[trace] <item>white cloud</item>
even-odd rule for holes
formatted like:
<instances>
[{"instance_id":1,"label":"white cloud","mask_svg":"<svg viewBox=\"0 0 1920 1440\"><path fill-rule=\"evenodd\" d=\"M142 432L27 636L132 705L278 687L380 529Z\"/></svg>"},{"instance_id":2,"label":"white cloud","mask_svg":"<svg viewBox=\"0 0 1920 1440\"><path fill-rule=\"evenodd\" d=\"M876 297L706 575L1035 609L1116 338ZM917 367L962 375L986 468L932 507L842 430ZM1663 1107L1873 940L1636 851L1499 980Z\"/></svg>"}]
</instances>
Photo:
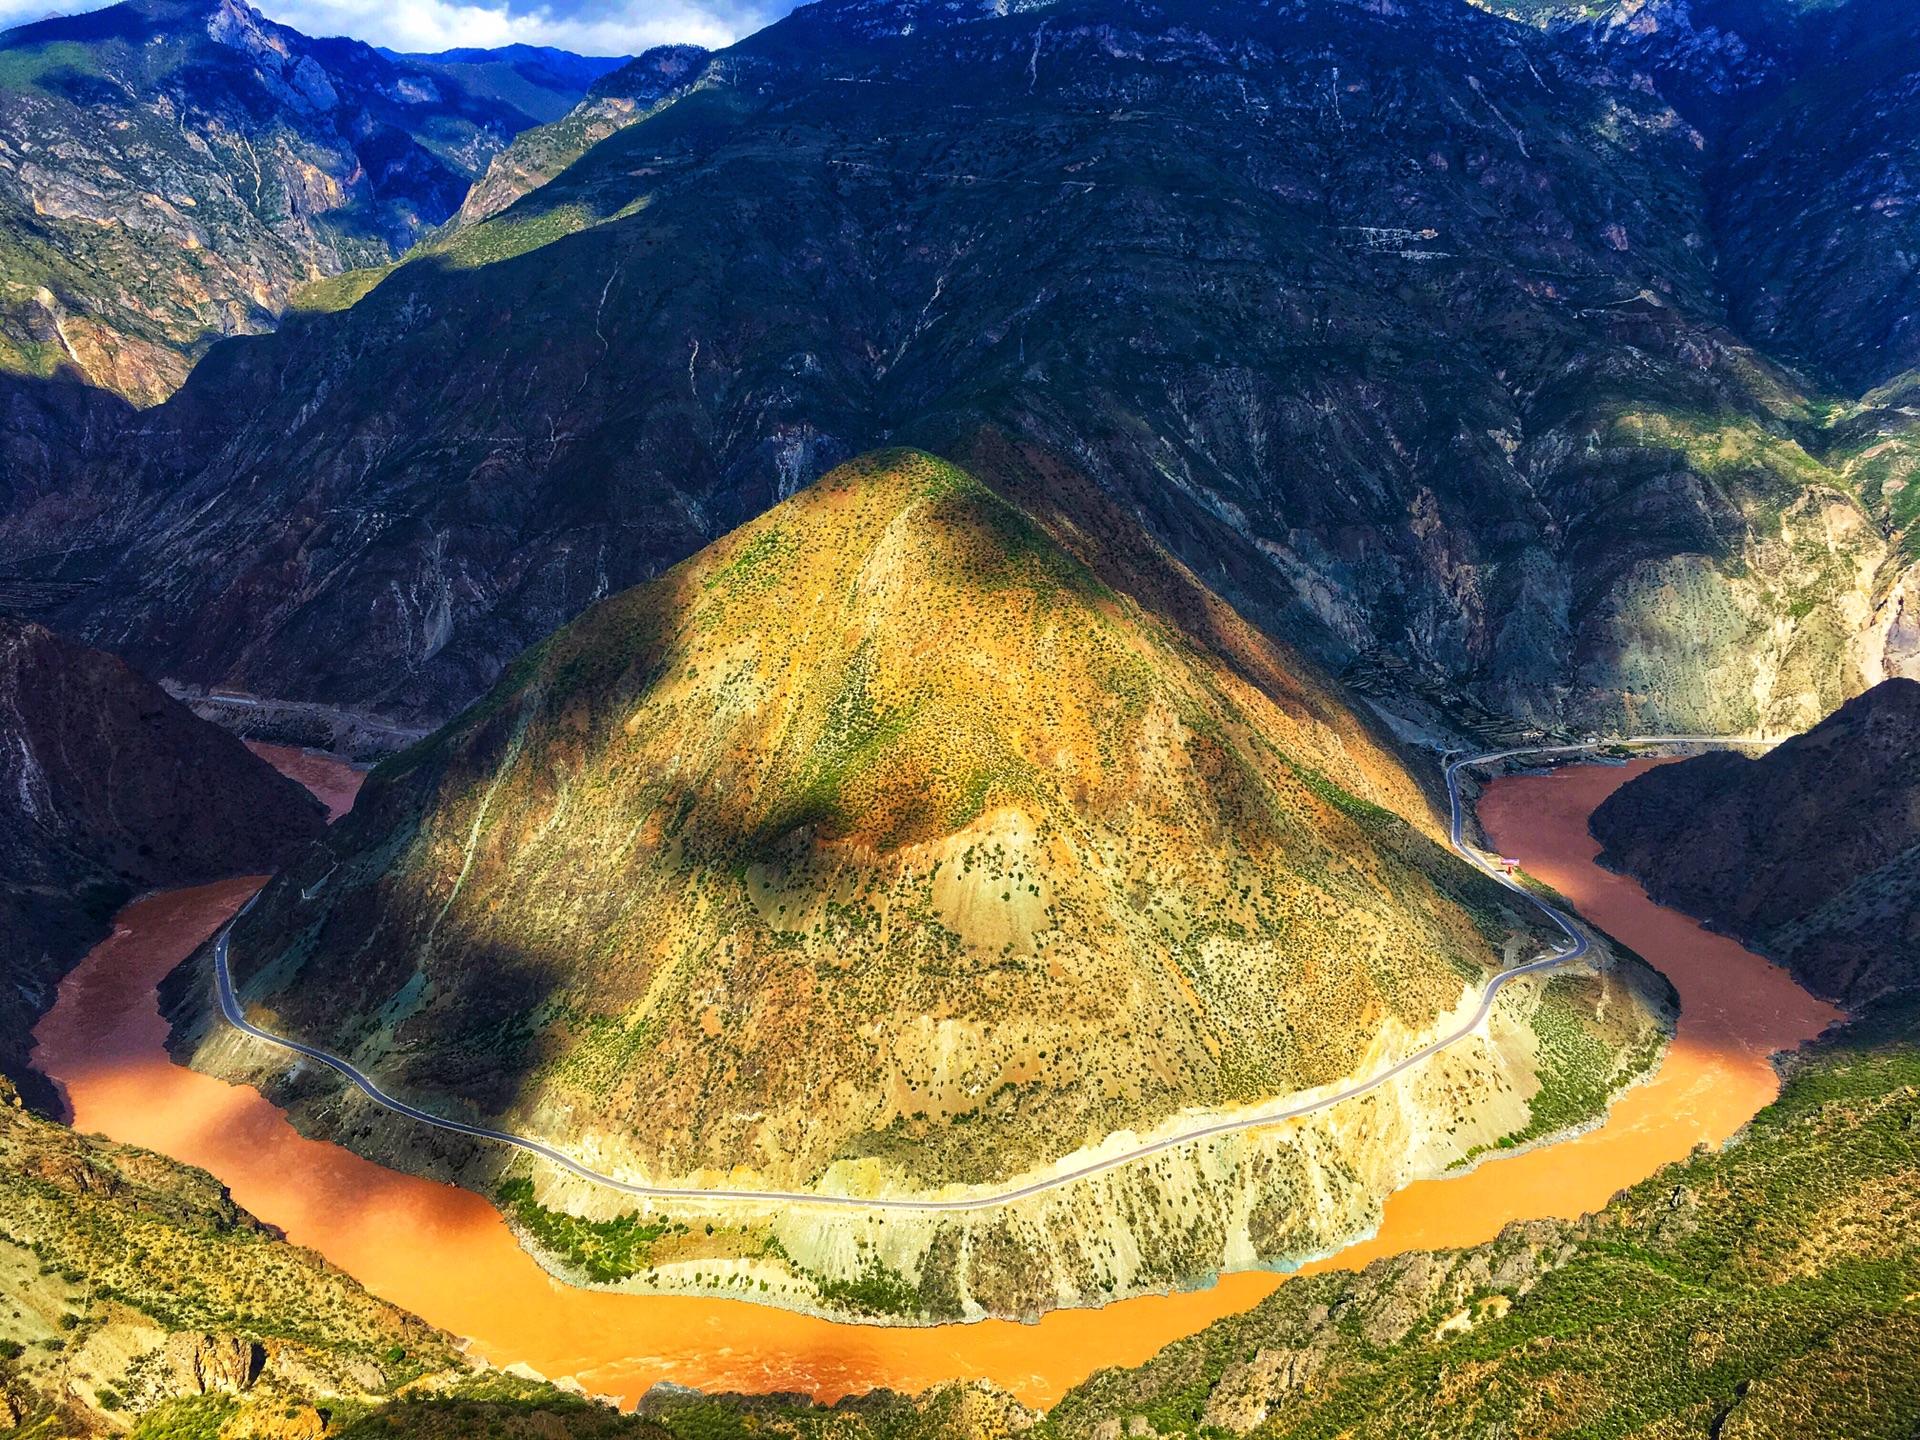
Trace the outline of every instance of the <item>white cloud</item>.
<instances>
[{"instance_id":1,"label":"white cloud","mask_svg":"<svg viewBox=\"0 0 1920 1440\"><path fill-rule=\"evenodd\" d=\"M571 13L545 5L515 13L506 5L450 3L444 0L268 0L255 2L269 17L310 35L347 35L398 50L424 53L464 46L489 47L517 42L553 46L587 54L618 55L666 43L691 43L717 49L768 23L774 15L758 8L709 8L687 0L646 0L617 7L596 7L595 13Z\"/></svg>"},{"instance_id":2,"label":"white cloud","mask_svg":"<svg viewBox=\"0 0 1920 1440\"><path fill-rule=\"evenodd\" d=\"M459 47L489 47L515 43L554 46L584 54L621 55L668 43L691 43L717 49L771 22L789 8L792 0L708 0L560 0L559 4L464 3L460 0L251 0L268 17L311 36L349 36L400 51L430 52ZM98 7L86 4L50 6L43 0L0 0L0 28L20 24L54 13L73 13Z\"/></svg>"}]
</instances>

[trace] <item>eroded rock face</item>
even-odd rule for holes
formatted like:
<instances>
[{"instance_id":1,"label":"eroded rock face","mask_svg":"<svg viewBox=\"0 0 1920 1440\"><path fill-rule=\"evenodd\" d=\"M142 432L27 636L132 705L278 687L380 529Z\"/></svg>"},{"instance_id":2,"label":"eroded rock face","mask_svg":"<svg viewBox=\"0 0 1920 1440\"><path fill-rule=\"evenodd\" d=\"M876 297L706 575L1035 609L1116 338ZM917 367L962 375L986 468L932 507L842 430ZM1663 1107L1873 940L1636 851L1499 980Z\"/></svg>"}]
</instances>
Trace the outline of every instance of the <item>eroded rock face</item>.
<instances>
[{"instance_id":1,"label":"eroded rock face","mask_svg":"<svg viewBox=\"0 0 1920 1440\"><path fill-rule=\"evenodd\" d=\"M1325 1362L1325 1351L1309 1349L1262 1348L1252 1360L1228 1366L1208 1398L1201 1424L1243 1435L1265 1423L1273 1406L1284 1403L1288 1395L1309 1383Z\"/></svg>"},{"instance_id":2,"label":"eroded rock face","mask_svg":"<svg viewBox=\"0 0 1920 1440\"><path fill-rule=\"evenodd\" d=\"M181 1333L169 1335L165 1347L166 1363L176 1391L182 1395L213 1394L237 1395L249 1389L259 1375L265 1354L257 1342L230 1335Z\"/></svg>"}]
</instances>

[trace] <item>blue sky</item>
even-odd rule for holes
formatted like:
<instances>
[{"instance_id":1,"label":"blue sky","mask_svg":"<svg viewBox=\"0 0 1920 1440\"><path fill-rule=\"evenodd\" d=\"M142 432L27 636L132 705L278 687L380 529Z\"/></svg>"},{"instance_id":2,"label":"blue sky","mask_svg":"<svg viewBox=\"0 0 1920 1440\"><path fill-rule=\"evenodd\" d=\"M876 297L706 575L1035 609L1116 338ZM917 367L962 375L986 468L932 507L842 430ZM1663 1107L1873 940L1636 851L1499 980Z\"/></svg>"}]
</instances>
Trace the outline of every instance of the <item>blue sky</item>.
<instances>
[{"instance_id":1,"label":"blue sky","mask_svg":"<svg viewBox=\"0 0 1920 1440\"><path fill-rule=\"evenodd\" d=\"M267 16L311 35L346 35L403 51L433 51L464 46L495 46L516 42L555 46L583 53L610 55L635 53L652 45L679 42L719 47L766 25L793 7L794 0L519 0L249 0ZM99 8L96 4L50 4L45 0L0 0L0 27L23 23L46 15Z\"/></svg>"}]
</instances>

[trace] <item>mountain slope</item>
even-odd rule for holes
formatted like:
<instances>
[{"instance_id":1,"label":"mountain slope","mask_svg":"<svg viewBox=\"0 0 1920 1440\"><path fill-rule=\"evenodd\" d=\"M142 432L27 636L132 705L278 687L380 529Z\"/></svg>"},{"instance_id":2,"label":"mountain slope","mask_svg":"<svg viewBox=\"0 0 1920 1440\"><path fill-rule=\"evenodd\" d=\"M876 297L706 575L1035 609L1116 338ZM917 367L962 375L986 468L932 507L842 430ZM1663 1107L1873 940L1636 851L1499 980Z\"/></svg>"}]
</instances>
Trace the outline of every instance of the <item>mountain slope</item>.
<instances>
[{"instance_id":1,"label":"mountain slope","mask_svg":"<svg viewBox=\"0 0 1920 1440\"><path fill-rule=\"evenodd\" d=\"M1397 759L1270 645L1264 675L1234 670L1108 588L1026 517L950 465L894 451L845 466L649 586L607 600L518 662L491 694L446 729L378 768L329 848L278 881L234 931L231 966L241 995L270 1023L352 1056L400 1094L592 1155L600 1169L702 1187L922 1193L1042 1175L1120 1133L1178 1133L1203 1115L1363 1075L1461 1020L1508 946L1538 943L1495 886L1436 845L1422 796ZM1330 1118L1319 1142L1286 1132L1248 1138L1248 1168L1183 1153L1224 1231L1158 1237L1161 1184L1138 1168L1094 1183L1154 1192L1140 1207L1091 1207L1097 1225L1141 1232L1086 1274L1060 1258L1076 1225L1056 1208L1045 1269L994 1256L995 1210L945 1220L895 1215L884 1232L914 1313L1021 1313L1217 1268L1250 1223L1257 1254L1297 1254L1356 1227L1401 1173L1458 1156L1402 1129L1421 1106L1475 1097L1453 1119L1487 1144L1524 1121L1545 1074L1476 1043L1380 1096L1388 1119ZM1657 1054L1659 1023L1631 981L1606 977L1524 992L1502 1025L1552 1002L1605 1049L1601 1073ZM866 1217L808 1216L803 1206L756 1256L811 1304L850 1304L808 1268L848 1266ZM436 1162L414 1133L359 1125L326 1080L271 1074L263 1081L305 1115L412 1167ZM189 1028L198 1063L255 1074L278 1061L222 1030ZM1309 1143L1349 1152L1343 1179L1300 1179L1336 1162L1293 1152ZM543 1175L542 1194L603 1206L613 1197Z\"/></svg>"},{"instance_id":2,"label":"mountain slope","mask_svg":"<svg viewBox=\"0 0 1920 1440\"><path fill-rule=\"evenodd\" d=\"M648 115L654 108L697 81L704 70L708 52L691 45L657 46L596 77L586 95L564 115L519 135L490 164L486 173L469 192L448 228L465 228L490 217L550 180L615 131Z\"/></svg>"},{"instance_id":3,"label":"mountain slope","mask_svg":"<svg viewBox=\"0 0 1920 1440\"><path fill-rule=\"evenodd\" d=\"M113 912L138 889L197 883L288 863L322 833L325 813L305 791L114 658L68 642L37 626L0 616L0 793L8 797L0 809L0 981L10 998L0 1010L0 1072L18 1081L36 1104L51 1103L44 1080L26 1070L31 1028L50 1002L54 984L105 933Z\"/></svg>"},{"instance_id":4,"label":"mountain slope","mask_svg":"<svg viewBox=\"0 0 1920 1440\"><path fill-rule=\"evenodd\" d=\"M73 374L146 405L170 395L212 339L270 328L299 285L350 268L389 261L457 209L469 185L517 131L546 120L581 92L546 88L518 96L461 69L391 58L353 40L310 40L234 0L131 0L106 9L17 27L0 41L0 369L31 375Z\"/></svg>"},{"instance_id":5,"label":"mountain slope","mask_svg":"<svg viewBox=\"0 0 1920 1440\"><path fill-rule=\"evenodd\" d=\"M1105 0L1006 14L905 3L812 5L714 58L691 91L602 140L547 184L354 294L357 304L212 353L176 401L134 421L72 501L15 508L0 521L0 563L22 573L100 582L57 616L174 678L439 720L486 687L513 655L601 595L655 575L846 456L892 440L953 451L985 426L1082 472L1253 620L1338 666L1386 650L1470 687L1480 702L1538 724L1729 731L1800 728L1891 670L1883 612L1911 555L1897 541L1905 510L1870 493L1829 421L1859 417L1746 344L1726 282L1745 232L1722 225L1720 133L1677 107L1705 85L1674 69L1673 100L1626 55L1438 0L1371 8L1325 0L1269 11L1187 0L1169 12Z\"/></svg>"},{"instance_id":6,"label":"mountain slope","mask_svg":"<svg viewBox=\"0 0 1920 1440\"><path fill-rule=\"evenodd\" d=\"M1823 1042L1798 1058L1779 1101L1761 1112L1740 1143L1666 1167L1585 1218L1514 1223L1485 1246L1381 1258L1360 1271L1297 1276L1247 1313L1218 1321L1136 1367L1103 1369L1066 1394L1031 1434L1035 1440L1115 1440L1123 1434L1186 1438L1250 1433L1278 1439L1336 1436L1365 1440L1614 1435L1644 1440L1785 1440L1804 1435L1864 1440L1906 1440L1920 1423L1919 1226L1912 1197L1920 1183L1920 1062L1911 1007ZM793 1397L708 1396L662 1390L644 1400L639 1410L685 1440L742 1440L771 1431L805 1440L935 1440L942 1430L898 1399L818 1408Z\"/></svg>"},{"instance_id":7,"label":"mountain slope","mask_svg":"<svg viewBox=\"0 0 1920 1440\"><path fill-rule=\"evenodd\" d=\"M1895 678L1856 698L1817 726L1756 760L1725 752L1657 768L1624 787L1594 812L1591 824L1606 863L1636 876L1656 899L1694 914L1791 968L1803 986L1855 1009L1885 1003L1920 987L1920 682Z\"/></svg>"},{"instance_id":8,"label":"mountain slope","mask_svg":"<svg viewBox=\"0 0 1920 1440\"><path fill-rule=\"evenodd\" d=\"M660 1431L544 1385L475 1371L452 1338L371 1294L312 1251L292 1245L235 1203L214 1177L151 1152L87 1137L24 1112L10 1084L0 1078L0 1298L0 1429L23 1440L126 1435L149 1437L232 1435L314 1440L324 1434L470 1435L497 1419L530 1436L625 1434L637 1440L662 1440Z\"/></svg>"}]
</instances>

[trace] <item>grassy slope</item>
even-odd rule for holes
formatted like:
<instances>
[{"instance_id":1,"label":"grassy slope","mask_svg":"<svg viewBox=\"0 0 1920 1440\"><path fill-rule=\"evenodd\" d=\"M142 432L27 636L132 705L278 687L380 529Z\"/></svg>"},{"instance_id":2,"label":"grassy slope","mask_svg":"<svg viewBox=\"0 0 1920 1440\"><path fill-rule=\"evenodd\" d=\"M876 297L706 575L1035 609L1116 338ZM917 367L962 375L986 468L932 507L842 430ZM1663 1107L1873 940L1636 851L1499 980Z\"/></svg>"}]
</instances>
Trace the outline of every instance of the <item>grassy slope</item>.
<instances>
[{"instance_id":1,"label":"grassy slope","mask_svg":"<svg viewBox=\"0 0 1920 1440\"><path fill-rule=\"evenodd\" d=\"M232 1202L213 1177L155 1154L86 1137L27 1113L0 1080L0 1356L0 1391L26 1434L69 1435L88 1428L88 1400L110 1409L151 1407L170 1389L160 1352L171 1334L214 1335L260 1344L267 1372L262 1389L298 1398L303 1388L277 1379L297 1368L319 1380L378 1394L415 1377L461 1366L448 1338L372 1295L312 1252L290 1246Z\"/></svg>"}]
</instances>

